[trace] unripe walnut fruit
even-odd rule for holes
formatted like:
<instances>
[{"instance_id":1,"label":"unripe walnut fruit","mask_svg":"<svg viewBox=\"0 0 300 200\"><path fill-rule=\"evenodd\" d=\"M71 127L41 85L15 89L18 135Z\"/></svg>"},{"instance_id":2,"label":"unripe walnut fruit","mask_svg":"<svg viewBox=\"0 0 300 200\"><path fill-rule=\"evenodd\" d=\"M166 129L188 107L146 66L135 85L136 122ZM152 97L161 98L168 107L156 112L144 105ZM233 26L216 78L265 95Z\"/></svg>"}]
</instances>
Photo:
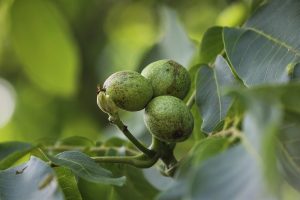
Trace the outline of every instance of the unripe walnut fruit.
<instances>
[{"instance_id":1,"label":"unripe walnut fruit","mask_svg":"<svg viewBox=\"0 0 300 200\"><path fill-rule=\"evenodd\" d=\"M185 140L191 135L193 128L194 124L194 120L189 108L185 105L183 101L175 97L171 96L160 96L151 100L149 104L145 107L144 119L146 126L152 135L153 135L157 138L162 141L169 142L180 142Z\"/></svg>"},{"instance_id":2,"label":"unripe walnut fruit","mask_svg":"<svg viewBox=\"0 0 300 200\"><path fill-rule=\"evenodd\" d=\"M181 65L171 60L160 60L150 64L144 68L141 74L145 77L151 81L153 87L154 97L164 95L169 95L177 97L183 99L187 94L190 88L191 80L188 71Z\"/></svg>"},{"instance_id":3,"label":"unripe walnut fruit","mask_svg":"<svg viewBox=\"0 0 300 200\"><path fill-rule=\"evenodd\" d=\"M103 87L105 94L109 96L114 102L118 107L128 111L135 111L142 110L153 97L153 89L151 84L149 80L148 80L140 74L134 71L121 71L113 74L104 82Z\"/></svg>"}]
</instances>

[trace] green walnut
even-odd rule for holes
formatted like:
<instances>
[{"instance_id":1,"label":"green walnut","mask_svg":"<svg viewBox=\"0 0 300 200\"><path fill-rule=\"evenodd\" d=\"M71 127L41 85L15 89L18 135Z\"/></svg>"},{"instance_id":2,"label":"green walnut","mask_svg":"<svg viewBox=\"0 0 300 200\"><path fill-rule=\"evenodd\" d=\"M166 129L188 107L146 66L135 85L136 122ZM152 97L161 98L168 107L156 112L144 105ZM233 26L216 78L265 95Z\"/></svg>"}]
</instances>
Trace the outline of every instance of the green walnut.
<instances>
[{"instance_id":1,"label":"green walnut","mask_svg":"<svg viewBox=\"0 0 300 200\"><path fill-rule=\"evenodd\" d=\"M154 97L164 95L169 95L177 97L183 99L187 94L190 88L191 80L188 71L181 65L172 60L160 60L150 64L144 68L141 74L150 80L152 84L154 93Z\"/></svg>"},{"instance_id":2,"label":"green walnut","mask_svg":"<svg viewBox=\"0 0 300 200\"><path fill-rule=\"evenodd\" d=\"M183 101L178 98L171 96L159 96L151 100L149 104L145 107L144 119L146 126L152 135L153 135L160 140L166 142L180 142L185 140L191 135L194 125L194 120L192 115L190 111Z\"/></svg>"},{"instance_id":3,"label":"green walnut","mask_svg":"<svg viewBox=\"0 0 300 200\"><path fill-rule=\"evenodd\" d=\"M153 96L153 89L150 81L148 80L140 74L134 71L121 71L113 74L104 82L102 90L105 91L105 94L108 95L119 108L129 111L136 111L144 109Z\"/></svg>"}]
</instances>

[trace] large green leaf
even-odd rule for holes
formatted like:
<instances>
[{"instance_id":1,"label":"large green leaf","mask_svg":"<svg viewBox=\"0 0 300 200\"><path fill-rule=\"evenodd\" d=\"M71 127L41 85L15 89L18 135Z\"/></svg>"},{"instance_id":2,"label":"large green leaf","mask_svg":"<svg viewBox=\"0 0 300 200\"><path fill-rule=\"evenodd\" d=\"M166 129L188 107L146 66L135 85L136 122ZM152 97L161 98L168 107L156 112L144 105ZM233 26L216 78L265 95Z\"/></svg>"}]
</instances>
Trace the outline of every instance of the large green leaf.
<instances>
[{"instance_id":1,"label":"large green leaf","mask_svg":"<svg viewBox=\"0 0 300 200\"><path fill-rule=\"evenodd\" d=\"M0 171L0 199L7 200L25 199L36 200L46 199L49 200L63 200L64 198L63 194L60 189L53 170L45 163L39 159L32 156L30 160L26 163L19 166L2 171Z\"/></svg>"},{"instance_id":2,"label":"large green leaf","mask_svg":"<svg viewBox=\"0 0 300 200\"><path fill-rule=\"evenodd\" d=\"M300 2L297 0L287 0L283 1L279 0L272 0L271 2L258 10L246 23L242 28L224 28L223 38L227 55L233 67L238 75L244 82L248 86L258 85L264 83L273 83L284 82L288 80L288 72L287 65L300 62L300 41L298 37L300 18L299 12Z\"/></svg>"},{"instance_id":3,"label":"large green leaf","mask_svg":"<svg viewBox=\"0 0 300 200\"><path fill-rule=\"evenodd\" d=\"M235 86L237 83L227 62L222 56L218 56L215 63L214 67L212 68L208 66L200 68L197 79L196 88L196 103L198 106L203 119L202 130L207 133L213 131L217 124L221 122L225 117L229 109L233 102L232 97L223 94L226 87Z\"/></svg>"},{"instance_id":4,"label":"large green leaf","mask_svg":"<svg viewBox=\"0 0 300 200\"><path fill-rule=\"evenodd\" d=\"M95 183L114 184L112 185L122 186L125 182L126 178L124 176L119 178L115 178L113 177L111 172L101 167L90 158L88 156L81 152L77 151L66 151L62 153L61 153L54 157L50 156L49 157L50 160L55 164L61 166L66 167L70 169L78 176L88 181L95 182Z\"/></svg>"},{"instance_id":5,"label":"large green leaf","mask_svg":"<svg viewBox=\"0 0 300 200\"><path fill-rule=\"evenodd\" d=\"M34 148L31 144L20 142L7 142L5 143L1 143L0 146L0 171L9 167L32 150Z\"/></svg>"},{"instance_id":6,"label":"large green leaf","mask_svg":"<svg viewBox=\"0 0 300 200\"><path fill-rule=\"evenodd\" d=\"M60 12L51 1L45 0L28 0L26 1L15 1L11 9L11 24L13 44L16 54L23 66L26 74L33 83L40 88L49 93L62 96L73 95L77 88L78 68L79 70L78 50L67 24Z\"/></svg>"},{"instance_id":7,"label":"large green leaf","mask_svg":"<svg viewBox=\"0 0 300 200\"><path fill-rule=\"evenodd\" d=\"M82 200L82 198L77 185L77 181L75 176L74 175L71 170L63 167L56 167L58 168L54 168L59 184L64 194L65 198L65 199L76 200Z\"/></svg>"}]
</instances>

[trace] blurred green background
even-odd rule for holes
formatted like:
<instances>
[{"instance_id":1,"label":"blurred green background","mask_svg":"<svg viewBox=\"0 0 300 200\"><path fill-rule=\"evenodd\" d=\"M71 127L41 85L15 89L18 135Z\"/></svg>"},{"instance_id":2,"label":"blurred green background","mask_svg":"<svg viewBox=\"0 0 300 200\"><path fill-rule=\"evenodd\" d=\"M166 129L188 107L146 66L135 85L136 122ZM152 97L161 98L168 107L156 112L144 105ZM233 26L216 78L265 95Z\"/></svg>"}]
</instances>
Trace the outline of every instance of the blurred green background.
<instances>
[{"instance_id":1,"label":"blurred green background","mask_svg":"<svg viewBox=\"0 0 300 200\"><path fill-rule=\"evenodd\" d=\"M250 5L254 1L246 0L235 1L225 0L192 0L188 1L176 0L161 1L147 0L24 0L0 0L0 141L16 140L38 142L46 138L48 142L71 136L83 136L95 141L101 140L118 134L117 130L109 125L105 115L98 108L96 104L96 87L115 71L128 69L139 71L152 61L165 58L173 59L187 67L200 62L198 55L198 49L202 36L207 28L216 25L232 26L239 25L245 18L250 9ZM136 113L122 113L122 117L134 134L147 142L141 111Z\"/></svg>"}]
</instances>

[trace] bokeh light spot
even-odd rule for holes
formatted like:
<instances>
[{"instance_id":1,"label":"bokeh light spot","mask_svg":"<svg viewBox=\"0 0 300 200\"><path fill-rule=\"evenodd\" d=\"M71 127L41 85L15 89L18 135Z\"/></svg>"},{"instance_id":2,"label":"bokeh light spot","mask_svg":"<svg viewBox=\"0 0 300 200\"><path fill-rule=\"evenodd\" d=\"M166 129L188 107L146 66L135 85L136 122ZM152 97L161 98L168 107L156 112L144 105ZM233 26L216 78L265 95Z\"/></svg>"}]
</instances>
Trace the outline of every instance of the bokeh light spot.
<instances>
[{"instance_id":1,"label":"bokeh light spot","mask_svg":"<svg viewBox=\"0 0 300 200\"><path fill-rule=\"evenodd\" d=\"M14 112L16 103L16 94L14 89L12 85L4 79L0 78L0 128L3 127L8 123L12 116Z\"/></svg>"}]
</instances>

